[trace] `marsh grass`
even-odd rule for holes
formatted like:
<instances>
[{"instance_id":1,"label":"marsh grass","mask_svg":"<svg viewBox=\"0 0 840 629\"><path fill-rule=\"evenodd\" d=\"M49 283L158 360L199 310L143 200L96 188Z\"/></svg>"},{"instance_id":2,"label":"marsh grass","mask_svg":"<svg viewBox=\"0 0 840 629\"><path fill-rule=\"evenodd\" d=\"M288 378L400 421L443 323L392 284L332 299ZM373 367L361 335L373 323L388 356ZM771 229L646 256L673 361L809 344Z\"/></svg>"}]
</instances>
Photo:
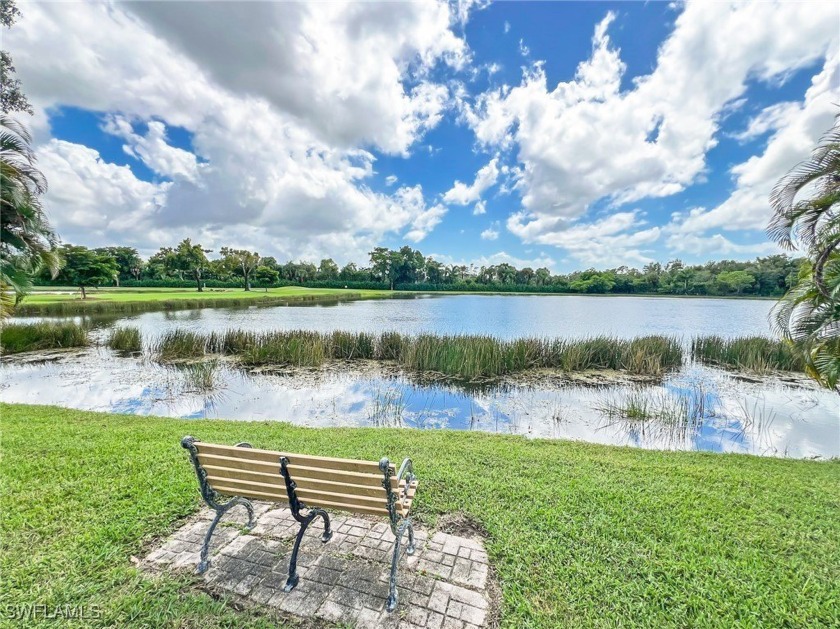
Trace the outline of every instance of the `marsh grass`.
<instances>
[{"instance_id":1,"label":"marsh grass","mask_svg":"<svg viewBox=\"0 0 840 629\"><path fill-rule=\"evenodd\" d=\"M693 338L691 352L694 359L701 362L718 366L764 373L775 371L804 371L804 364L799 350L789 342L761 337L740 337L728 339L717 336Z\"/></svg>"},{"instance_id":2,"label":"marsh grass","mask_svg":"<svg viewBox=\"0 0 840 629\"><path fill-rule=\"evenodd\" d=\"M371 425L379 427L397 427L403 425L404 413L407 407L407 402L404 391L394 387L389 387L383 390L377 390L372 397L371 403L368 408L368 419Z\"/></svg>"},{"instance_id":3,"label":"marsh grass","mask_svg":"<svg viewBox=\"0 0 840 629\"><path fill-rule=\"evenodd\" d=\"M471 381L481 381L531 369L553 369L567 371L614 369L642 375L657 376L682 365L682 351L679 341L671 337L651 336L628 340L605 336L579 340L543 339L532 338L505 340L490 336L448 335L423 334L416 336L406 336L393 332L376 334L339 331L327 333L299 330L256 333L235 329L202 335L180 330L167 333L156 344L153 353L162 361L197 358L206 354L237 356L244 365L288 365L304 367L318 367L328 360L374 360L393 361L405 369Z\"/></svg>"},{"instance_id":4,"label":"marsh grass","mask_svg":"<svg viewBox=\"0 0 840 629\"><path fill-rule=\"evenodd\" d=\"M0 329L0 348L3 354L9 354L32 351L87 346L89 342L87 328L77 323L69 322L56 323L40 322L29 324L4 324Z\"/></svg>"},{"instance_id":5,"label":"marsh grass","mask_svg":"<svg viewBox=\"0 0 840 629\"><path fill-rule=\"evenodd\" d=\"M151 352L159 360L165 362L177 360L184 360L203 357L207 352L207 347L210 336L180 329L167 332L151 345Z\"/></svg>"},{"instance_id":6,"label":"marsh grass","mask_svg":"<svg viewBox=\"0 0 840 629\"><path fill-rule=\"evenodd\" d=\"M303 367L320 367L330 355L328 337L317 332L297 330L299 331L287 331L269 332L255 335L253 343L246 347L239 355L244 364L253 366L266 365L289 365Z\"/></svg>"},{"instance_id":7,"label":"marsh grass","mask_svg":"<svg viewBox=\"0 0 840 629\"><path fill-rule=\"evenodd\" d=\"M139 329L135 327L120 327L112 330L106 344L110 349L121 352L128 353L142 352L142 337Z\"/></svg>"},{"instance_id":8,"label":"marsh grass","mask_svg":"<svg viewBox=\"0 0 840 629\"><path fill-rule=\"evenodd\" d=\"M374 358L375 339L372 334L335 331L328 337L329 356L335 359L353 360L368 359Z\"/></svg>"},{"instance_id":9,"label":"marsh grass","mask_svg":"<svg viewBox=\"0 0 840 629\"><path fill-rule=\"evenodd\" d=\"M188 388L195 392L207 394L211 392L216 388L217 378L218 360L211 360L194 363L185 364L179 368L185 384Z\"/></svg>"},{"instance_id":10,"label":"marsh grass","mask_svg":"<svg viewBox=\"0 0 840 629\"><path fill-rule=\"evenodd\" d=\"M594 407L608 422L610 426L619 424L638 435L656 437L672 443L685 441L688 436L696 433L702 428L704 421L716 415L716 408L707 391L699 384L695 384L688 390L675 392L639 386L635 386L601 399Z\"/></svg>"},{"instance_id":11,"label":"marsh grass","mask_svg":"<svg viewBox=\"0 0 840 629\"><path fill-rule=\"evenodd\" d=\"M405 337L397 332L385 332L380 335L376 344L374 357L378 360L392 360L396 361L401 360Z\"/></svg>"}]
</instances>

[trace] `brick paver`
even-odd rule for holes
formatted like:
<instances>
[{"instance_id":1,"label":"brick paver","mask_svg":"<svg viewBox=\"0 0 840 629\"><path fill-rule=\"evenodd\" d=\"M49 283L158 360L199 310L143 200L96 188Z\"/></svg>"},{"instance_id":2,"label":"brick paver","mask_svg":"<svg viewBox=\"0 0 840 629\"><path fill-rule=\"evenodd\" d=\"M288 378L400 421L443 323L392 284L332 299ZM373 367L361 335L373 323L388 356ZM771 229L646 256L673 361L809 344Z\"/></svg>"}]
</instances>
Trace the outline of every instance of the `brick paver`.
<instances>
[{"instance_id":1,"label":"brick paver","mask_svg":"<svg viewBox=\"0 0 840 629\"><path fill-rule=\"evenodd\" d=\"M385 610L394 537L388 524L379 519L330 514L334 537L324 545L320 540L319 520L312 524L304 539L298 559L299 585L289 594L283 592L292 545L299 527L288 509L265 503L254 503L256 524L252 531L246 533L241 529L247 520L244 509L236 508L224 518L214 534L211 546L211 567L202 577L208 585L248 599L254 603L274 608L286 614L362 628L437 629L448 627L475 629L486 626L489 619L490 601L487 591L489 569L486 551L479 540L437 532L431 534L415 526L416 553L400 558L398 579L399 607L389 615ZM197 564L202 541L213 512L205 509L144 558L144 566L150 569L193 570Z\"/></svg>"}]
</instances>

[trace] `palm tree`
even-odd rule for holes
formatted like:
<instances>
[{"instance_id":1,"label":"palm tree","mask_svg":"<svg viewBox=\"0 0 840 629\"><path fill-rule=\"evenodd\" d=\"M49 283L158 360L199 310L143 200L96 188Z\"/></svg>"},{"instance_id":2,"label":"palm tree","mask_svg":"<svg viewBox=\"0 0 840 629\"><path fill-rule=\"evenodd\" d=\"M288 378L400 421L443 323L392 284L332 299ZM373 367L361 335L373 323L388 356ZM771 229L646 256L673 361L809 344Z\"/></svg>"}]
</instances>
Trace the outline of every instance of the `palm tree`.
<instances>
[{"instance_id":1,"label":"palm tree","mask_svg":"<svg viewBox=\"0 0 840 629\"><path fill-rule=\"evenodd\" d=\"M19 299L31 286L31 277L45 267L55 276L59 267L59 258L56 252L57 237L51 228L41 205L40 197L47 189L46 179L35 165L35 157L31 147L31 136L26 128L9 116L0 114L0 289L3 299L0 305L0 316L9 315L13 301L12 293Z\"/></svg>"},{"instance_id":2,"label":"palm tree","mask_svg":"<svg viewBox=\"0 0 840 629\"><path fill-rule=\"evenodd\" d=\"M774 309L774 319L779 332L803 349L807 372L825 386L836 388L840 379L840 251L840 138L840 115L833 128L825 134L809 159L802 162L781 179L772 192L770 202L775 214L768 229L769 235L785 248L794 249L799 243L808 253L809 263L804 267L796 284Z\"/></svg>"}]
</instances>

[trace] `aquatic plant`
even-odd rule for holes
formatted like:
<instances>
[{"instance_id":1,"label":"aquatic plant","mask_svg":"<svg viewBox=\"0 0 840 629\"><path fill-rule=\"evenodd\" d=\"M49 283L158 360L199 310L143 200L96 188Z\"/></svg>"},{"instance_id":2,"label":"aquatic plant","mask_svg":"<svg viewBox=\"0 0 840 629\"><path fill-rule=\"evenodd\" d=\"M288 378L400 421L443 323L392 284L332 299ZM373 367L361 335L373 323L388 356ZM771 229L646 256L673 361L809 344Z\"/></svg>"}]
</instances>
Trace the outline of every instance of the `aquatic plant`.
<instances>
[{"instance_id":1,"label":"aquatic plant","mask_svg":"<svg viewBox=\"0 0 840 629\"><path fill-rule=\"evenodd\" d=\"M211 332L208 337L206 349L209 353L222 354L239 354L254 346L257 340L257 334L251 331L239 329L229 329L222 332Z\"/></svg>"},{"instance_id":2,"label":"aquatic plant","mask_svg":"<svg viewBox=\"0 0 840 629\"><path fill-rule=\"evenodd\" d=\"M379 427L393 427L403 425L403 417L407 404L404 391L395 387L388 387L384 391L379 389L375 391L371 399L371 403L368 408L368 420L371 425Z\"/></svg>"},{"instance_id":3,"label":"aquatic plant","mask_svg":"<svg viewBox=\"0 0 840 629\"><path fill-rule=\"evenodd\" d=\"M571 372L604 369L625 370L635 374L657 376L682 364L682 349L676 338L652 336L629 340L603 336L579 340L545 339L530 338L505 340L490 336L470 335L432 335L404 336L392 331L375 336L369 333L338 331L327 333L299 330L257 333L243 330L228 330L201 336L191 332L175 331L164 335L157 344L155 353L162 361L198 357L206 353L236 356L246 365L288 365L316 367L330 359L351 360L390 360L407 369L471 381L494 378L531 369L557 369Z\"/></svg>"},{"instance_id":4,"label":"aquatic plant","mask_svg":"<svg viewBox=\"0 0 840 629\"><path fill-rule=\"evenodd\" d=\"M372 359L374 356L374 338L371 334L365 333L355 333L351 332L335 331L328 338L328 342L329 348L328 353L330 357L337 359L351 360L356 359Z\"/></svg>"},{"instance_id":5,"label":"aquatic plant","mask_svg":"<svg viewBox=\"0 0 840 629\"><path fill-rule=\"evenodd\" d=\"M161 361L183 360L202 357L207 353L208 336L186 330L176 329L166 333L153 344L151 351Z\"/></svg>"},{"instance_id":6,"label":"aquatic plant","mask_svg":"<svg viewBox=\"0 0 840 629\"><path fill-rule=\"evenodd\" d=\"M609 425L621 424L628 430L640 435L660 438L669 443L681 442L699 430L707 418L714 417L716 413L715 406L701 384L694 384L688 390L673 391L637 386L605 396L594 405L595 410L611 422Z\"/></svg>"},{"instance_id":7,"label":"aquatic plant","mask_svg":"<svg viewBox=\"0 0 840 629\"><path fill-rule=\"evenodd\" d=\"M105 344L112 350L129 353L142 351L142 337L139 329L135 327L119 327L112 330Z\"/></svg>"},{"instance_id":8,"label":"aquatic plant","mask_svg":"<svg viewBox=\"0 0 840 629\"><path fill-rule=\"evenodd\" d=\"M401 359L404 342L404 336L396 332L383 332L379 337L375 346L375 353L374 357L378 360L397 360Z\"/></svg>"},{"instance_id":9,"label":"aquatic plant","mask_svg":"<svg viewBox=\"0 0 840 629\"><path fill-rule=\"evenodd\" d=\"M694 360L712 365L752 371L759 373L767 373L773 371L803 371L805 364L800 352L788 341L783 341L762 337L739 337L728 339L717 336L693 338L691 352Z\"/></svg>"},{"instance_id":10,"label":"aquatic plant","mask_svg":"<svg viewBox=\"0 0 840 629\"><path fill-rule=\"evenodd\" d=\"M210 393L216 386L216 376L218 365L218 360L211 360L192 363L188 363L178 368L183 377L185 385L193 390L200 393Z\"/></svg>"},{"instance_id":11,"label":"aquatic plant","mask_svg":"<svg viewBox=\"0 0 840 629\"><path fill-rule=\"evenodd\" d=\"M240 355L242 362L248 365L288 365L304 367L316 367L322 365L329 355L327 337L317 332L297 330L295 331L285 331L269 332L255 335L253 344L245 348Z\"/></svg>"},{"instance_id":12,"label":"aquatic plant","mask_svg":"<svg viewBox=\"0 0 840 629\"><path fill-rule=\"evenodd\" d=\"M10 354L31 351L87 346L89 342L87 329L78 323L70 322L53 323L49 322L39 322L30 324L4 324L0 330L0 349L3 354Z\"/></svg>"}]
</instances>

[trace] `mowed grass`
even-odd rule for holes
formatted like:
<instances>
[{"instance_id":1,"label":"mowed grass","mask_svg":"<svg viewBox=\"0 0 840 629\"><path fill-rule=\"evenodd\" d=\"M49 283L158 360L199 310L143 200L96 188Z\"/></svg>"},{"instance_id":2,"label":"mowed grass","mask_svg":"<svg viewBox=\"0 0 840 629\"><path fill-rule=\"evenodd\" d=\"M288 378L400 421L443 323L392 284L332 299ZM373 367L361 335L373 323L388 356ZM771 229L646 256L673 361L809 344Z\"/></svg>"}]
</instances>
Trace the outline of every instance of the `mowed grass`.
<instances>
[{"instance_id":1,"label":"mowed grass","mask_svg":"<svg viewBox=\"0 0 840 629\"><path fill-rule=\"evenodd\" d=\"M5 322L0 325L0 354L10 354L31 351L67 348L86 346L89 342L87 330L84 326L71 322L42 322L31 324L16 324Z\"/></svg>"},{"instance_id":2,"label":"mowed grass","mask_svg":"<svg viewBox=\"0 0 840 629\"><path fill-rule=\"evenodd\" d=\"M278 305L293 303L377 298L393 296L391 291L331 289L313 289L290 286L266 290L256 289L249 291L241 289L207 289L200 293L193 289L121 289L89 290L89 297L83 301L77 293L62 293L49 294L39 291L29 295L14 311L19 316L125 313L149 311L213 307L227 307L257 305Z\"/></svg>"},{"instance_id":3,"label":"mowed grass","mask_svg":"<svg viewBox=\"0 0 840 629\"><path fill-rule=\"evenodd\" d=\"M330 456L370 459L412 457L421 480L415 514L428 527L442 514L464 512L487 531L486 545L502 589L503 628L620 627L836 626L840 621L840 463L767 459L740 455L660 452L466 432L387 429L311 429L276 423L181 420L104 414L38 406L0 405L3 420L1 604L99 605L104 617L73 626L166 627L277 627L269 613L205 594L191 575L146 577L131 562L200 507L197 481L178 439L186 434L221 443L252 442L254 446Z\"/></svg>"}]
</instances>

